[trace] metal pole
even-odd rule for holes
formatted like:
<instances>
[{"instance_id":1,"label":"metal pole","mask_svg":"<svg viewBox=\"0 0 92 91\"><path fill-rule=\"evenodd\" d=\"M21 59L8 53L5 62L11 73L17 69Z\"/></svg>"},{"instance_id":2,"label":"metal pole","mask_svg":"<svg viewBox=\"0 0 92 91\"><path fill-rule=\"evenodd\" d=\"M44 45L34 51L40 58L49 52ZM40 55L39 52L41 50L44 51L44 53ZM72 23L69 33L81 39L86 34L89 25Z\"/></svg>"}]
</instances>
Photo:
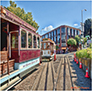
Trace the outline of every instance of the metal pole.
<instances>
[{"instance_id":1,"label":"metal pole","mask_svg":"<svg viewBox=\"0 0 92 91\"><path fill-rule=\"evenodd\" d=\"M81 23L82 33L82 37L83 35L83 10L81 10Z\"/></svg>"},{"instance_id":2,"label":"metal pole","mask_svg":"<svg viewBox=\"0 0 92 91\"><path fill-rule=\"evenodd\" d=\"M84 28L83 17L83 10L87 11L88 10L84 9L82 10L81 11L81 20L82 18L81 22L82 20L81 26L82 26L83 38L84 36Z\"/></svg>"}]
</instances>

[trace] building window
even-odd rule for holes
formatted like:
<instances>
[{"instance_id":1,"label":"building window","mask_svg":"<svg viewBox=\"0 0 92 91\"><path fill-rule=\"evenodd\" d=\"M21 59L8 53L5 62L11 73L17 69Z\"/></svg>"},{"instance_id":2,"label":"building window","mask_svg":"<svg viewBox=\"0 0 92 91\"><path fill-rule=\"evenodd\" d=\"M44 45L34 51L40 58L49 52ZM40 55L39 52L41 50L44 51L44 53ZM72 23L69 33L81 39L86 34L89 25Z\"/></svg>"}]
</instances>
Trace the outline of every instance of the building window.
<instances>
[{"instance_id":1,"label":"building window","mask_svg":"<svg viewBox=\"0 0 92 91\"><path fill-rule=\"evenodd\" d=\"M63 34L62 36L61 34L61 39L65 39L65 34Z\"/></svg>"},{"instance_id":2,"label":"building window","mask_svg":"<svg viewBox=\"0 0 92 91\"><path fill-rule=\"evenodd\" d=\"M78 35L80 35L79 29L78 31Z\"/></svg>"},{"instance_id":3,"label":"building window","mask_svg":"<svg viewBox=\"0 0 92 91\"><path fill-rule=\"evenodd\" d=\"M62 43L62 47L67 45L66 44L66 43Z\"/></svg>"},{"instance_id":4,"label":"building window","mask_svg":"<svg viewBox=\"0 0 92 91\"><path fill-rule=\"evenodd\" d=\"M26 48L27 43L26 39L27 37L26 31L22 30L21 33L21 46L22 48Z\"/></svg>"},{"instance_id":5,"label":"building window","mask_svg":"<svg viewBox=\"0 0 92 91\"><path fill-rule=\"evenodd\" d=\"M62 29L61 27L61 33L66 33L65 28L64 26Z\"/></svg>"},{"instance_id":6,"label":"building window","mask_svg":"<svg viewBox=\"0 0 92 91\"><path fill-rule=\"evenodd\" d=\"M62 39L62 43L66 43L66 40L64 39Z\"/></svg>"},{"instance_id":7,"label":"building window","mask_svg":"<svg viewBox=\"0 0 92 91\"><path fill-rule=\"evenodd\" d=\"M33 39L33 48L36 48L36 36L34 34Z\"/></svg>"},{"instance_id":8,"label":"building window","mask_svg":"<svg viewBox=\"0 0 92 91\"><path fill-rule=\"evenodd\" d=\"M58 28L57 31L57 35L60 35L60 28Z\"/></svg>"},{"instance_id":9,"label":"building window","mask_svg":"<svg viewBox=\"0 0 92 91\"><path fill-rule=\"evenodd\" d=\"M38 36L37 41L37 48L40 48L40 40Z\"/></svg>"},{"instance_id":10,"label":"building window","mask_svg":"<svg viewBox=\"0 0 92 91\"><path fill-rule=\"evenodd\" d=\"M72 31L72 36L74 36L73 32L73 28Z\"/></svg>"},{"instance_id":11,"label":"building window","mask_svg":"<svg viewBox=\"0 0 92 91\"><path fill-rule=\"evenodd\" d=\"M49 34L49 39L50 37L50 32Z\"/></svg>"},{"instance_id":12,"label":"building window","mask_svg":"<svg viewBox=\"0 0 92 91\"><path fill-rule=\"evenodd\" d=\"M52 38L51 31L50 33L50 40Z\"/></svg>"},{"instance_id":13,"label":"building window","mask_svg":"<svg viewBox=\"0 0 92 91\"><path fill-rule=\"evenodd\" d=\"M44 35L44 38L46 38L46 35Z\"/></svg>"},{"instance_id":14,"label":"building window","mask_svg":"<svg viewBox=\"0 0 92 91\"><path fill-rule=\"evenodd\" d=\"M54 37L54 41L56 44L56 37Z\"/></svg>"},{"instance_id":15,"label":"building window","mask_svg":"<svg viewBox=\"0 0 92 91\"><path fill-rule=\"evenodd\" d=\"M69 39L70 33L70 28L67 28L67 39Z\"/></svg>"},{"instance_id":16,"label":"building window","mask_svg":"<svg viewBox=\"0 0 92 91\"><path fill-rule=\"evenodd\" d=\"M74 32L74 37L75 35L75 30L73 30Z\"/></svg>"},{"instance_id":17,"label":"building window","mask_svg":"<svg viewBox=\"0 0 92 91\"><path fill-rule=\"evenodd\" d=\"M30 32L28 35L28 48L32 48L32 34Z\"/></svg>"},{"instance_id":18,"label":"building window","mask_svg":"<svg viewBox=\"0 0 92 91\"><path fill-rule=\"evenodd\" d=\"M48 38L48 34L44 35L47 37L44 38Z\"/></svg>"},{"instance_id":19,"label":"building window","mask_svg":"<svg viewBox=\"0 0 92 91\"><path fill-rule=\"evenodd\" d=\"M70 36L72 36L72 29L70 29Z\"/></svg>"},{"instance_id":20,"label":"building window","mask_svg":"<svg viewBox=\"0 0 92 91\"><path fill-rule=\"evenodd\" d=\"M70 28L67 28L67 35L70 35Z\"/></svg>"},{"instance_id":21,"label":"building window","mask_svg":"<svg viewBox=\"0 0 92 91\"><path fill-rule=\"evenodd\" d=\"M52 30L51 35L53 38L53 32Z\"/></svg>"},{"instance_id":22,"label":"building window","mask_svg":"<svg viewBox=\"0 0 92 91\"><path fill-rule=\"evenodd\" d=\"M66 36L67 35L63 34L62 33L61 38L62 43L66 43Z\"/></svg>"},{"instance_id":23,"label":"building window","mask_svg":"<svg viewBox=\"0 0 92 91\"><path fill-rule=\"evenodd\" d=\"M78 29L77 31L77 36L78 34Z\"/></svg>"},{"instance_id":24,"label":"building window","mask_svg":"<svg viewBox=\"0 0 92 91\"><path fill-rule=\"evenodd\" d=\"M57 38L58 43L60 43L60 35L58 35Z\"/></svg>"},{"instance_id":25,"label":"building window","mask_svg":"<svg viewBox=\"0 0 92 91\"><path fill-rule=\"evenodd\" d=\"M77 31L75 29L75 37L77 35Z\"/></svg>"},{"instance_id":26,"label":"building window","mask_svg":"<svg viewBox=\"0 0 92 91\"><path fill-rule=\"evenodd\" d=\"M56 36L56 30L54 30L54 36Z\"/></svg>"}]
</instances>

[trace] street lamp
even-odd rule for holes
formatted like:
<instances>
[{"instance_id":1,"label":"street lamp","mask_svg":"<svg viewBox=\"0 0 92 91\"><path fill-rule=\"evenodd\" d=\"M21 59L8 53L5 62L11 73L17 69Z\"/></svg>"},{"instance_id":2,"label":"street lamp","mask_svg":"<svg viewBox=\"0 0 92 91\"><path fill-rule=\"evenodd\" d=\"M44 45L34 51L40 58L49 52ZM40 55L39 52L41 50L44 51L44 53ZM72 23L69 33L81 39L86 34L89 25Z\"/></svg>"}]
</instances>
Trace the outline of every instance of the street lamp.
<instances>
[{"instance_id":1,"label":"street lamp","mask_svg":"<svg viewBox=\"0 0 92 91\"><path fill-rule=\"evenodd\" d=\"M83 38L84 36L83 37L84 34L84 28L83 17L83 11L85 10L86 11L88 10L84 9L82 10L81 11L81 20L82 18L81 22L82 34Z\"/></svg>"}]
</instances>

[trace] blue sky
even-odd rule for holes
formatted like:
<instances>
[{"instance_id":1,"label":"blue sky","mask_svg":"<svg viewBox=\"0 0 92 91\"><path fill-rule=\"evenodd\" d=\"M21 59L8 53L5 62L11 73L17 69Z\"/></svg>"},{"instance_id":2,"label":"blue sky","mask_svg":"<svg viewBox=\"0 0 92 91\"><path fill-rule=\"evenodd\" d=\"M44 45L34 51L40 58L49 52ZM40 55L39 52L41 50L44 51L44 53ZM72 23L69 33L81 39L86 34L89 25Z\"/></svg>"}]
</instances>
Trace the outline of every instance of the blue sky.
<instances>
[{"instance_id":1,"label":"blue sky","mask_svg":"<svg viewBox=\"0 0 92 91\"><path fill-rule=\"evenodd\" d=\"M14 1L17 5L18 6L22 8L25 8L23 9L27 12L32 12L33 18L38 24L40 26L38 30L36 31L39 32L41 35L61 25L67 25L78 28L80 27L81 17L81 10L86 9L87 9L87 11L83 11L83 21L84 23L86 19L91 18L91 14L92 2L90 1ZM9 1L3 1L2 0L1 5L8 7L6 6L9 6ZM42 29L42 33L41 31Z\"/></svg>"}]
</instances>

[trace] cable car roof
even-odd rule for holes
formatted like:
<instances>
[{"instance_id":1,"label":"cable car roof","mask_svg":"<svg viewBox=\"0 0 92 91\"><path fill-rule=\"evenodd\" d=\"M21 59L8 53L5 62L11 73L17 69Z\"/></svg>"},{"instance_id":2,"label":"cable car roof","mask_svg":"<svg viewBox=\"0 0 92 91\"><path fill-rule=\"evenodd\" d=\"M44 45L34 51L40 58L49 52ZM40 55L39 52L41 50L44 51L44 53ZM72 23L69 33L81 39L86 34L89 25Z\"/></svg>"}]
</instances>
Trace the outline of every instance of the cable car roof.
<instances>
[{"instance_id":1,"label":"cable car roof","mask_svg":"<svg viewBox=\"0 0 92 91\"><path fill-rule=\"evenodd\" d=\"M56 43L49 38L44 38L42 42L43 42L47 41L46 42L50 41L50 42L55 44Z\"/></svg>"}]
</instances>

